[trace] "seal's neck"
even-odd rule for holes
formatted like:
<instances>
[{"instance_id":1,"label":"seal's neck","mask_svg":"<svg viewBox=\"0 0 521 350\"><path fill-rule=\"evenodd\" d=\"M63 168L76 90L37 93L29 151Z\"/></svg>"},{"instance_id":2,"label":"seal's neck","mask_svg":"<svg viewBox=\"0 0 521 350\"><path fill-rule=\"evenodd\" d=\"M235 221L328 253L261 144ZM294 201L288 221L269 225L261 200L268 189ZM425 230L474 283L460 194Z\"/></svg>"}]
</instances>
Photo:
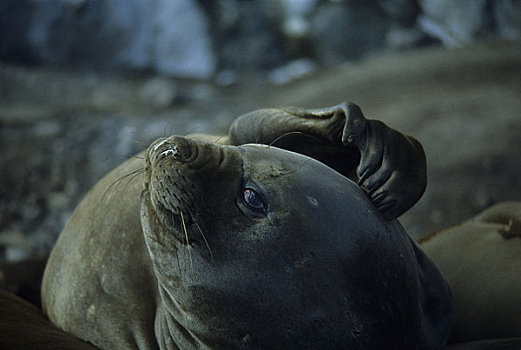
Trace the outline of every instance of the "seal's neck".
<instances>
[{"instance_id":1,"label":"seal's neck","mask_svg":"<svg viewBox=\"0 0 521 350\"><path fill-rule=\"evenodd\" d=\"M155 332L157 341L161 349L211 349L203 340L186 327L186 325L195 322L192 318L177 301L164 285L159 282L159 288L161 299L161 303L156 314L155 325Z\"/></svg>"}]
</instances>

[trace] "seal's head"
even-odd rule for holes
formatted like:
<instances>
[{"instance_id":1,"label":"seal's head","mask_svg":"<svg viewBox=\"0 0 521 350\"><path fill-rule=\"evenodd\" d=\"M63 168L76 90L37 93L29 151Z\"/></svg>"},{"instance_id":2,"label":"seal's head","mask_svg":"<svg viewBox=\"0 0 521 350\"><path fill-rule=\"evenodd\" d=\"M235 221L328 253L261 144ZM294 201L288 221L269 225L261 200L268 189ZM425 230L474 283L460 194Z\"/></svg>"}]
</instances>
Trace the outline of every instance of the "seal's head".
<instances>
[{"instance_id":1,"label":"seal's head","mask_svg":"<svg viewBox=\"0 0 521 350\"><path fill-rule=\"evenodd\" d=\"M441 348L448 334L451 312L450 289L435 267L417 248L397 222L383 219L363 192L355 183L319 162L298 154L262 145L223 146L180 137L158 140L149 147L146 157L145 182L141 206L141 218L146 242L158 282L161 300L156 319L156 337L163 347L172 342L185 349L203 346L226 349L243 348L325 349L332 348L367 349L436 349Z\"/></svg>"}]
</instances>

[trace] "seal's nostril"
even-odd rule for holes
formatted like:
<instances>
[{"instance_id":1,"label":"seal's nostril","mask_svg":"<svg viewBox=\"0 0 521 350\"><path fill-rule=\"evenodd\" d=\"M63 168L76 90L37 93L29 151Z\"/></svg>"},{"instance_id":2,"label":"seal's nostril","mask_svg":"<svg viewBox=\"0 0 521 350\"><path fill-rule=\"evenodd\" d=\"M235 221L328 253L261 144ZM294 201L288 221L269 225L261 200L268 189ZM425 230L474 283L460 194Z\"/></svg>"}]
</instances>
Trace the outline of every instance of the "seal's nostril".
<instances>
[{"instance_id":1,"label":"seal's nostril","mask_svg":"<svg viewBox=\"0 0 521 350\"><path fill-rule=\"evenodd\" d=\"M175 136L162 140L156 142L149 150L148 155L151 163L168 158L176 161L189 162L194 154L193 150L192 143L183 137Z\"/></svg>"},{"instance_id":2,"label":"seal's nostril","mask_svg":"<svg viewBox=\"0 0 521 350\"><path fill-rule=\"evenodd\" d=\"M170 156L176 159L178 159L182 158L182 154L181 153L176 145L168 145L171 147L165 150L164 150L160 153L158 158L160 159Z\"/></svg>"},{"instance_id":3,"label":"seal's nostril","mask_svg":"<svg viewBox=\"0 0 521 350\"><path fill-rule=\"evenodd\" d=\"M173 156L175 155L173 150L172 149L168 149L164 151L159 155L159 157L160 159L168 156Z\"/></svg>"},{"instance_id":4,"label":"seal's nostril","mask_svg":"<svg viewBox=\"0 0 521 350\"><path fill-rule=\"evenodd\" d=\"M169 148L173 152L169 154L175 158L175 159L180 160L185 160L191 157L192 153L191 145L190 143L186 138L182 137L175 137L169 140Z\"/></svg>"},{"instance_id":5,"label":"seal's nostril","mask_svg":"<svg viewBox=\"0 0 521 350\"><path fill-rule=\"evenodd\" d=\"M167 142L167 139L165 139L159 142L153 147L153 151L155 152L163 145Z\"/></svg>"}]
</instances>

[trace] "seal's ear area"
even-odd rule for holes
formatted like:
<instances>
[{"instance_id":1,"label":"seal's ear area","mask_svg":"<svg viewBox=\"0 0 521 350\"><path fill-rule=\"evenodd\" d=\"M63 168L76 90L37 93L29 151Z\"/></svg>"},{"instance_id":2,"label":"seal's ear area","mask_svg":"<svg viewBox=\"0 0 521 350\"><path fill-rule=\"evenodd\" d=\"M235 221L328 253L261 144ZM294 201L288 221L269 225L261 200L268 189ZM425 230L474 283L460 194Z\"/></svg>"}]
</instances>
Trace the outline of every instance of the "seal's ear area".
<instances>
[{"instance_id":1,"label":"seal's ear area","mask_svg":"<svg viewBox=\"0 0 521 350\"><path fill-rule=\"evenodd\" d=\"M454 309L453 292L448 282L437 267L419 247L416 243L411 240L418 264L420 285L421 289L421 297L420 301L422 309L422 322L423 334L425 335L424 344L420 349L439 349L446 344L449 337L453 321Z\"/></svg>"},{"instance_id":2,"label":"seal's ear area","mask_svg":"<svg viewBox=\"0 0 521 350\"><path fill-rule=\"evenodd\" d=\"M492 223L502 225L498 229L498 233L502 235L506 239L510 239L514 237L521 237L521 202L504 202L495 205L489 208L476 217L474 220L485 223Z\"/></svg>"}]
</instances>

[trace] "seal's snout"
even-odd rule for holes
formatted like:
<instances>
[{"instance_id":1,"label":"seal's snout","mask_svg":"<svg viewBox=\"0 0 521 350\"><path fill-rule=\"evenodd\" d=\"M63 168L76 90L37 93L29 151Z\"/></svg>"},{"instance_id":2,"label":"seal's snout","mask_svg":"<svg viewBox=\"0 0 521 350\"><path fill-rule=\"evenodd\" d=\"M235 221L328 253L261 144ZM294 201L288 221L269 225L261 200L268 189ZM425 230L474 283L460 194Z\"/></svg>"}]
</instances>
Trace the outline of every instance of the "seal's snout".
<instances>
[{"instance_id":1,"label":"seal's snout","mask_svg":"<svg viewBox=\"0 0 521 350\"><path fill-rule=\"evenodd\" d=\"M149 159L152 164L159 160L166 158L170 158L176 160L185 162L190 160L194 152L193 151L190 142L186 138L182 137L175 136L165 139L159 140L155 143L149 148Z\"/></svg>"}]
</instances>

